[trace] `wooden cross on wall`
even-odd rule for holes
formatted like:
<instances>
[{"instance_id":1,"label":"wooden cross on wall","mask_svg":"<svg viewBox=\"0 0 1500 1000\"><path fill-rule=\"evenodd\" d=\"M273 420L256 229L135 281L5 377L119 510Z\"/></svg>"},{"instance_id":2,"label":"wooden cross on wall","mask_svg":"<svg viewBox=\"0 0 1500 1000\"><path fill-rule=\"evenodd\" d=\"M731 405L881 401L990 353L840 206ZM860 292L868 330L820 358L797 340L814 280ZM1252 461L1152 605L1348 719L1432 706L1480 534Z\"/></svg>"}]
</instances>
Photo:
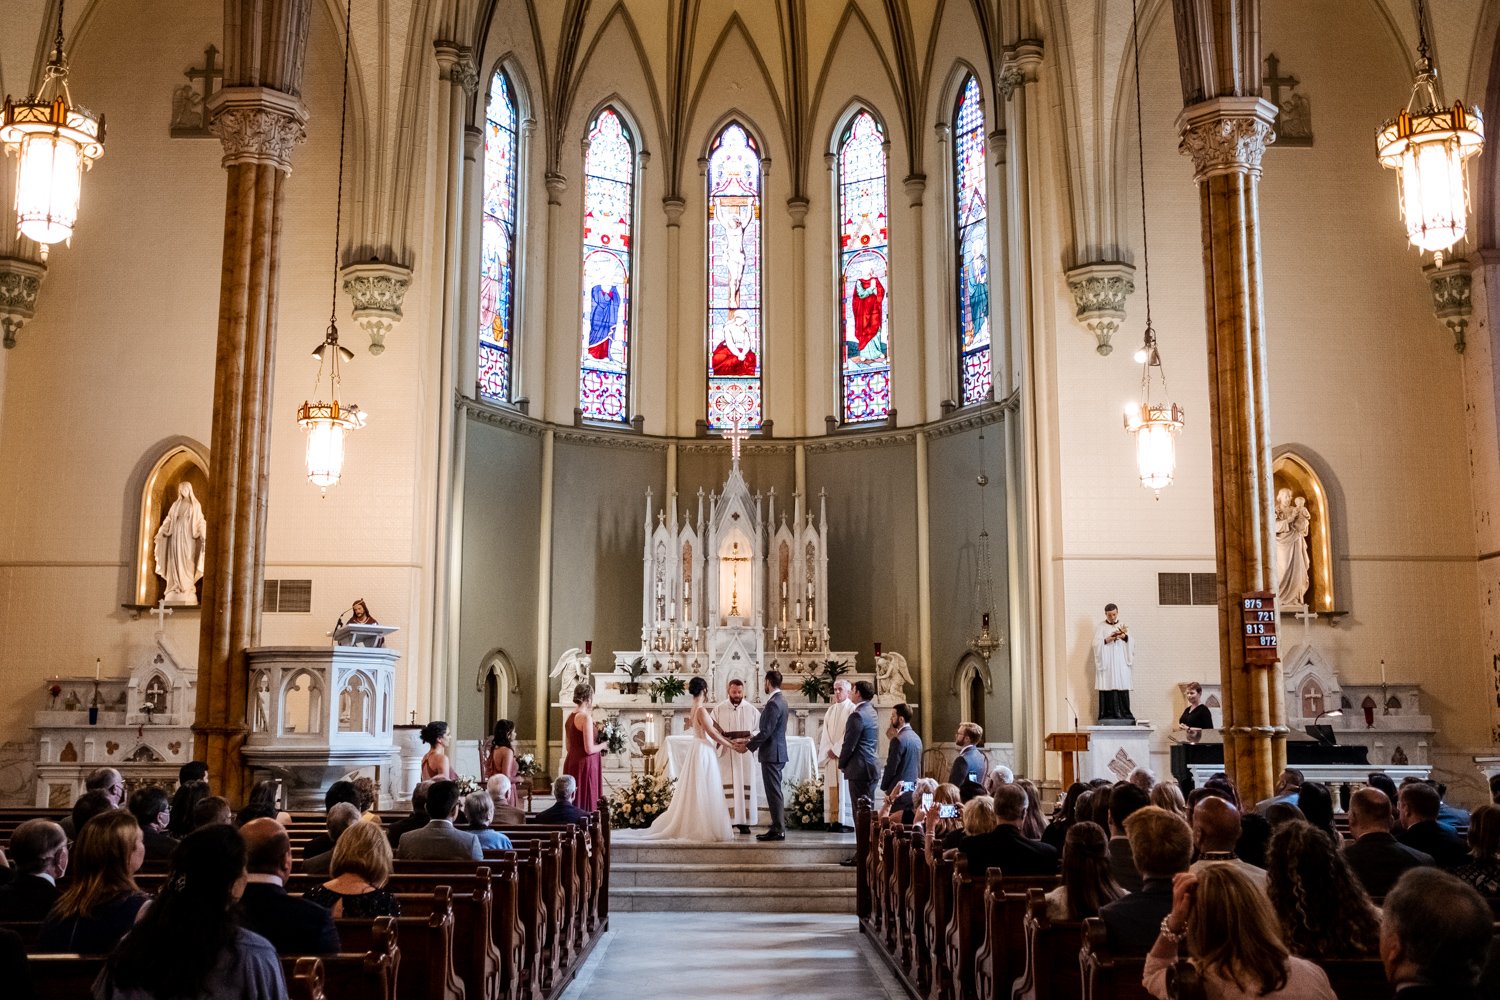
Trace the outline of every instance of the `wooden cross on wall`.
<instances>
[{"instance_id":1,"label":"wooden cross on wall","mask_svg":"<svg viewBox=\"0 0 1500 1000\"><path fill-rule=\"evenodd\" d=\"M1262 81L1264 88L1269 92L1267 99L1279 108L1281 104L1281 90L1284 85L1289 89L1297 86L1299 82L1297 77L1291 75L1281 76L1279 68L1279 58L1272 52L1264 59L1266 71Z\"/></svg>"},{"instance_id":2,"label":"wooden cross on wall","mask_svg":"<svg viewBox=\"0 0 1500 1000\"><path fill-rule=\"evenodd\" d=\"M183 74L191 82L178 86L174 91L170 135L175 138L213 137L208 129L209 121L207 102L217 91L224 75L223 68L217 63L218 49L210 43L204 51L204 65L200 67L189 67Z\"/></svg>"}]
</instances>

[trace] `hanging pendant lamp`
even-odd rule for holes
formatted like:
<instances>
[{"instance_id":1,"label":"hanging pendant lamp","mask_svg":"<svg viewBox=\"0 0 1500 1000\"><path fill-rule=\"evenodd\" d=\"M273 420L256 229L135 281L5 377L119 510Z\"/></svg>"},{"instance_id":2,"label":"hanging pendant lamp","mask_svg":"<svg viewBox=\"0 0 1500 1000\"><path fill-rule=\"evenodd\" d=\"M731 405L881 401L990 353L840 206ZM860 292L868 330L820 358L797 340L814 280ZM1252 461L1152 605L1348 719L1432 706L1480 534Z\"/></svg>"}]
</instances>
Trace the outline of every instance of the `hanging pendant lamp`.
<instances>
[{"instance_id":1,"label":"hanging pendant lamp","mask_svg":"<svg viewBox=\"0 0 1500 1000\"><path fill-rule=\"evenodd\" d=\"M1377 132L1378 159L1383 167L1397 171L1399 207L1411 245L1434 253L1440 267L1444 253L1466 237L1470 201L1466 162L1484 149L1483 120L1479 108L1467 108L1460 99L1449 108L1444 105L1436 67L1430 56L1426 32L1425 3L1418 1L1419 54L1417 72L1408 106Z\"/></svg>"},{"instance_id":2,"label":"hanging pendant lamp","mask_svg":"<svg viewBox=\"0 0 1500 1000\"><path fill-rule=\"evenodd\" d=\"M1156 333L1152 324L1149 247L1145 192L1138 14L1133 0L1133 35L1135 55L1135 97L1137 116L1138 159L1140 182L1146 320L1142 346L1134 353L1134 360L1142 366L1140 402L1126 403L1124 415L1125 430L1135 439L1138 475L1142 486L1155 492L1158 498L1161 490L1172 484L1175 473L1177 437L1184 425L1184 411L1177 403L1153 398L1153 383L1159 379L1163 398L1168 392Z\"/></svg>"},{"instance_id":3,"label":"hanging pendant lamp","mask_svg":"<svg viewBox=\"0 0 1500 1000\"><path fill-rule=\"evenodd\" d=\"M339 159L333 270L333 289L329 323L322 341L311 353L320 360L313 393L315 398L326 365L332 401L305 401L298 408L297 422L307 432L305 462L308 480L326 493L327 488L338 484L342 474L345 455L345 438L348 432L364 426L367 415L354 403L340 403L341 364L354 358L353 352L341 346L336 322L341 224L341 214L347 108L352 0L346 0L345 47L339 145Z\"/></svg>"},{"instance_id":4,"label":"hanging pendant lamp","mask_svg":"<svg viewBox=\"0 0 1500 1000\"><path fill-rule=\"evenodd\" d=\"M70 241L78 217L83 175L104 152L105 118L73 103L68 86L68 65L64 54L63 1L59 0L56 39L38 92L23 101L6 96L0 118L0 143L18 159L15 201L18 233L39 244L44 261L52 244Z\"/></svg>"}]
</instances>

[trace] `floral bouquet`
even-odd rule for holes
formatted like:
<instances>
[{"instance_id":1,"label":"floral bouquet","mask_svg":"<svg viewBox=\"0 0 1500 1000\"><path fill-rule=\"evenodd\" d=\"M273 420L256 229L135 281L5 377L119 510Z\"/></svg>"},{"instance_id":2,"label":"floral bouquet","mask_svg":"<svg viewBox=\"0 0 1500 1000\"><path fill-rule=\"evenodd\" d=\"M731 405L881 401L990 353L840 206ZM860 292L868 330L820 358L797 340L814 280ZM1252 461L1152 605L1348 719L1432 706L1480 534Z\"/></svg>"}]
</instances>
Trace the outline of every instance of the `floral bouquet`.
<instances>
[{"instance_id":1,"label":"floral bouquet","mask_svg":"<svg viewBox=\"0 0 1500 1000\"><path fill-rule=\"evenodd\" d=\"M606 721L599 729L599 740L604 743L608 754L619 754L624 753L628 745L628 734L624 725L617 716Z\"/></svg>"},{"instance_id":2,"label":"floral bouquet","mask_svg":"<svg viewBox=\"0 0 1500 1000\"><path fill-rule=\"evenodd\" d=\"M477 777L470 775L462 775L457 778L455 782L458 788L460 797L466 796L475 791L484 790L485 786Z\"/></svg>"},{"instance_id":3,"label":"floral bouquet","mask_svg":"<svg viewBox=\"0 0 1500 1000\"><path fill-rule=\"evenodd\" d=\"M821 779L805 779L795 785L787 805L787 819L790 826L797 829L821 829L825 826L824 815L824 787Z\"/></svg>"},{"instance_id":4,"label":"floral bouquet","mask_svg":"<svg viewBox=\"0 0 1500 1000\"><path fill-rule=\"evenodd\" d=\"M609 801L611 825L616 828L644 828L667 809L672 797L673 780L663 775L638 774L633 776L627 784L617 790Z\"/></svg>"},{"instance_id":5,"label":"floral bouquet","mask_svg":"<svg viewBox=\"0 0 1500 1000\"><path fill-rule=\"evenodd\" d=\"M520 754L517 760L517 773L519 777L535 778L542 775L542 768L533 753Z\"/></svg>"}]
</instances>

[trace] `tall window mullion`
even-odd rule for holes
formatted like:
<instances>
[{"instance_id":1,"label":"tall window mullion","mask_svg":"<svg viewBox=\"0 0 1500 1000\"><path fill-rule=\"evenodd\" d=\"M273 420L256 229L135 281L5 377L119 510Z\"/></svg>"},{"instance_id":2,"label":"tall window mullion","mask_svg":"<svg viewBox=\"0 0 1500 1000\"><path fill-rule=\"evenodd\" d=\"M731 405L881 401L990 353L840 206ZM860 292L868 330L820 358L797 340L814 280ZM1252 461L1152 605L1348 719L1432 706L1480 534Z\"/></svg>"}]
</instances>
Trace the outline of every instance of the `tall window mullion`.
<instances>
[{"instance_id":1,"label":"tall window mullion","mask_svg":"<svg viewBox=\"0 0 1500 1000\"><path fill-rule=\"evenodd\" d=\"M708 159L707 182L708 335L707 424L712 429L726 429L736 425L749 431L762 425L762 334L761 153L753 137L740 124L732 122L715 137Z\"/></svg>"},{"instance_id":2,"label":"tall window mullion","mask_svg":"<svg viewBox=\"0 0 1500 1000\"><path fill-rule=\"evenodd\" d=\"M984 115L979 81L971 74L965 80L956 101L953 129L956 261L959 373L963 405L984 401L990 395L992 380Z\"/></svg>"},{"instance_id":3,"label":"tall window mullion","mask_svg":"<svg viewBox=\"0 0 1500 1000\"><path fill-rule=\"evenodd\" d=\"M513 380L516 227L518 186L518 137L519 109L512 84L503 70L497 70L492 79L486 108L481 231L480 322L478 342L478 393L482 399L508 403L512 400Z\"/></svg>"},{"instance_id":4,"label":"tall window mullion","mask_svg":"<svg viewBox=\"0 0 1500 1000\"><path fill-rule=\"evenodd\" d=\"M634 230L636 147L628 127L614 107L606 107L591 124L585 166L584 216L582 261L583 287L579 406L583 419L616 423L629 422L630 328L630 304Z\"/></svg>"},{"instance_id":5,"label":"tall window mullion","mask_svg":"<svg viewBox=\"0 0 1500 1000\"><path fill-rule=\"evenodd\" d=\"M888 176L883 133L877 120L866 110L854 115L841 137L838 154L839 218L838 232L841 298L841 409L845 424L886 419L891 409L891 362L889 336L888 259Z\"/></svg>"}]
</instances>

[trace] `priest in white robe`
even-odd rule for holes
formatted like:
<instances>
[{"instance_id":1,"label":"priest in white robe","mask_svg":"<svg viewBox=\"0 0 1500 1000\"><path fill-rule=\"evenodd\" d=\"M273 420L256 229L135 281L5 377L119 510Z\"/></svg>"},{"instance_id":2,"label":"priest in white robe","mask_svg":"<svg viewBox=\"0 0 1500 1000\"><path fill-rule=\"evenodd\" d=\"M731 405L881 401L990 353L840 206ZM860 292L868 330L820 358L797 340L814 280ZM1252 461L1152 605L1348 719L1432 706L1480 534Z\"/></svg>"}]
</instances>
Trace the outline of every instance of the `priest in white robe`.
<instances>
[{"instance_id":1,"label":"priest in white robe","mask_svg":"<svg viewBox=\"0 0 1500 1000\"><path fill-rule=\"evenodd\" d=\"M1096 687L1099 702L1098 721L1100 725L1133 725L1135 721L1129 705L1133 660L1133 641L1126 626L1120 622L1118 606L1110 602L1105 608L1105 620L1096 627L1093 639L1093 652Z\"/></svg>"},{"instance_id":2,"label":"priest in white robe","mask_svg":"<svg viewBox=\"0 0 1500 1000\"><path fill-rule=\"evenodd\" d=\"M853 829L852 805L847 782L838 766L838 756L843 744L845 724L854 707L849 697L850 682L841 678L833 683L832 703L825 713L819 744L819 759L824 781L825 817L831 832L845 832Z\"/></svg>"},{"instance_id":3,"label":"priest in white robe","mask_svg":"<svg viewBox=\"0 0 1500 1000\"><path fill-rule=\"evenodd\" d=\"M742 834L749 834L751 825L758 822L758 802L754 785L754 773L759 765L754 754L728 752L721 747L719 751L720 763L726 786L730 792L730 816L736 831ZM742 681L732 679L727 686L727 699L714 706L711 713L712 720L722 733L753 733L758 730L759 710L745 699L745 688Z\"/></svg>"}]
</instances>

